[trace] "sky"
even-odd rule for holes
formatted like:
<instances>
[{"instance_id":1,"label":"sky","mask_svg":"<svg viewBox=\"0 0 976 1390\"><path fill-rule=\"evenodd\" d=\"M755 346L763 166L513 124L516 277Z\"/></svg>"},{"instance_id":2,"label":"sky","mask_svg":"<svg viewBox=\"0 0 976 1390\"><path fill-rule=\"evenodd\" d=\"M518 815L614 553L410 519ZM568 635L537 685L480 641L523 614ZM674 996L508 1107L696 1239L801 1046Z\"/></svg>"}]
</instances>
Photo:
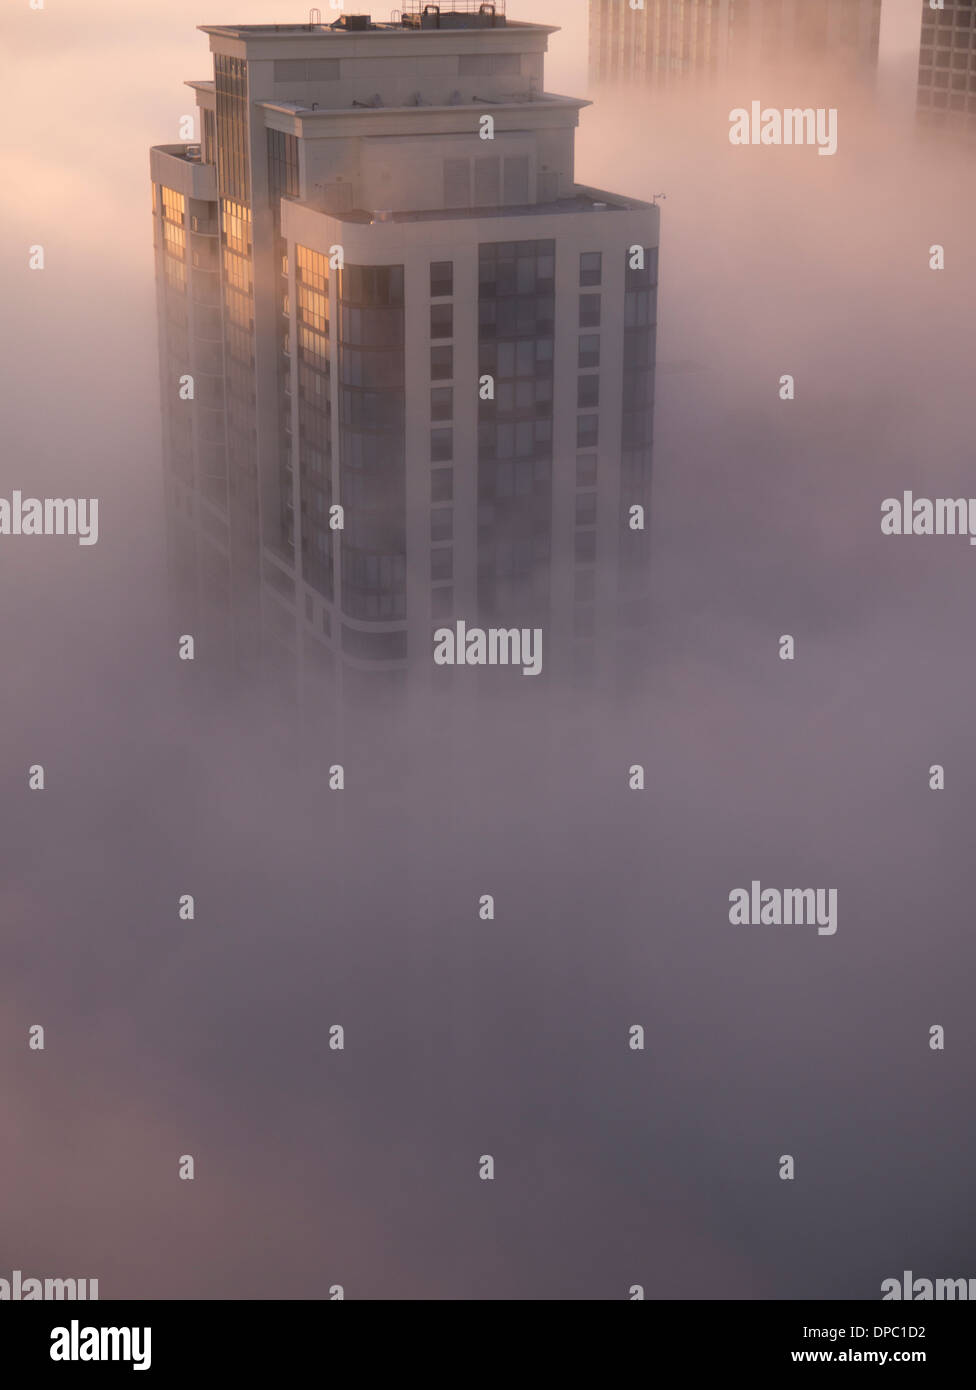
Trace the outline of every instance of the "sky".
<instances>
[{"instance_id":1,"label":"sky","mask_svg":"<svg viewBox=\"0 0 976 1390\"><path fill-rule=\"evenodd\" d=\"M941 1278L976 1274L971 1182L976 1041L971 1003L972 563L964 540L882 537L879 504L890 495L965 496L972 473L972 154L919 138L911 121L912 4L886 5L880 89L841 93L839 153L730 147L727 112L758 94L723 86L696 97L596 94L579 131L578 177L643 198L663 193L654 498L654 617L647 685L627 704L522 694L452 709L414 744L350 720L331 740L246 685L214 692L200 670L178 669L165 603L148 146L173 141L190 100L182 81L210 72L200 23L292 17L279 6L241 2L229 16L183 1L5 10L3 75L11 134L2 177L2 489L102 497L100 544L20 543L0 547L0 626L7 701L0 755L4 840L0 1071L7 1102L0 1271L99 1278L103 1297L327 1298L334 1283L359 1298L622 1298L639 1282L649 1298L878 1298L882 1280L907 1269ZM728 892L751 882L838 888L839 931L729 926ZM509 12L563 25L550 44L549 89L586 92L585 13L579 0L513 0ZM348 789L330 795L324 771L341 757ZM196 894L195 923L175 918L181 892ZM26 247L45 245L44 274L26 271ZM43 763L45 791L28 793L26 767ZM796 636L797 661L777 660L780 634ZM45 1025L45 1051L27 1049L28 1027ZM778 1180L780 1155L796 1157L796 1181ZM946 791L928 789L931 764L946 766ZM929 270L931 244L946 246L946 271ZM781 374L795 375L796 401L778 399ZM946 1027L945 1052L929 1050L930 1025ZM476 902L490 891L497 918L481 922ZM626 785L634 762L646 768L645 792ZM185 1153L197 1160L192 1184L176 1177ZM643 1053L626 1045L632 1024L646 1029ZM497 1162L492 1184L477 1178L484 1153ZM345 1027L345 1051L328 1048L333 1023Z\"/></svg>"}]
</instances>

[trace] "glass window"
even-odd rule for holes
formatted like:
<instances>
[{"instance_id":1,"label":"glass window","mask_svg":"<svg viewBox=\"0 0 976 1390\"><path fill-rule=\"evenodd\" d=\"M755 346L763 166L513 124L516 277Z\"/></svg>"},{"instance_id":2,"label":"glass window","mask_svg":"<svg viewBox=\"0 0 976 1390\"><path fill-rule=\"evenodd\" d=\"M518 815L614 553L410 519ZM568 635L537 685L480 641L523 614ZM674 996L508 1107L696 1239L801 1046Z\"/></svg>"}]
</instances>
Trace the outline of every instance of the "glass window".
<instances>
[{"instance_id":1,"label":"glass window","mask_svg":"<svg viewBox=\"0 0 976 1390\"><path fill-rule=\"evenodd\" d=\"M431 513L431 541L434 543L453 540L453 507L448 506L435 508Z\"/></svg>"},{"instance_id":2,"label":"glass window","mask_svg":"<svg viewBox=\"0 0 976 1390\"><path fill-rule=\"evenodd\" d=\"M579 286L591 286L600 284L602 277L602 252L585 252L580 254Z\"/></svg>"},{"instance_id":3,"label":"glass window","mask_svg":"<svg viewBox=\"0 0 976 1390\"><path fill-rule=\"evenodd\" d=\"M574 551L577 563L594 563L596 558L596 532L582 530L575 533Z\"/></svg>"},{"instance_id":4,"label":"glass window","mask_svg":"<svg viewBox=\"0 0 976 1390\"><path fill-rule=\"evenodd\" d=\"M577 494L575 502L575 521L577 526L595 524L596 518L596 494L592 492L584 492Z\"/></svg>"},{"instance_id":5,"label":"glass window","mask_svg":"<svg viewBox=\"0 0 976 1390\"><path fill-rule=\"evenodd\" d=\"M446 585L432 590L431 597L431 609L433 618L443 618L452 614L454 598L452 585Z\"/></svg>"},{"instance_id":6,"label":"glass window","mask_svg":"<svg viewBox=\"0 0 976 1390\"><path fill-rule=\"evenodd\" d=\"M431 581L453 579L453 546L437 547L431 551Z\"/></svg>"},{"instance_id":7,"label":"glass window","mask_svg":"<svg viewBox=\"0 0 976 1390\"><path fill-rule=\"evenodd\" d=\"M450 420L453 416L453 387L433 388L431 392L431 419L437 421Z\"/></svg>"},{"instance_id":8,"label":"glass window","mask_svg":"<svg viewBox=\"0 0 976 1390\"><path fill-rule=\"evenodd\" d=\"M594 448L598 442L598 428L599 416L595 414L577 416L577 448Z\"/></svg>"},{"instance_id":9,"label":"glass window","mask_svg":"<svg viewBox=\"0 0 976 1390\"><path fill-rule=\"evenodd\" d=\"M599 376L595 374L583 375L578 378L577 405L579 409L589 409L599 407Z\"/></svg>"},{"instance_id":10,"label":"glass window","mask_svg":"<svg viewBox=\"0 0 976 1390\"><path fill-rule=\"evenodd\" d=\"M578 365L580 369L587 368L600 367L600 336L596 334L585 334L578 337Z\"/></svg>"},{"instance_id":11,"label":"glass window","mask_svg":"<svg viewBox=\"0 0 976 1390\"><path fill-rule=\"evenodd\" d=\"M431 458L432 462L444 462L453 458L453 430L449 428L431 429L431 438L430 442Z\"/></svg>"},{"instance_id":12,"label":"glass window","mask_svg":"<svg viewBox=\"0 0 976 1390\"><path fill-rule=\"evenodd\" d=\"M431 502L448 502L453 501L453 468L434 468L431 474Z\"/></svg>"},{"instance_id":13,"label":"glass window","mask_svg":"<svg viewBox=\"0 0 976 1390\"><path fill-rule=\"evenodd\" d=\"M163 217L167 220L182 226L184 221L185 207L185 199L184 195L173 190L164 185L160 188L162 192Z\"/></svg>"},{"instance_id":14,"label":"glass window","mask_svg":"<svg viewBox=\"0 0 976 1390\"><path fill-rule=\"evenodd\" d=\"M449 338L453 336L453 304L433 304L430 309L430 338Z\"/></svg>"},{"instance_id":15,"label":"glass window","mask_svg":"<svg viewBox=\"0 0 976 1390\"><path fill-rule=\"evenodd\" d=\"M601 298L599 294L580 294L579 299L579 327L599 327L601 320Z\"/></svg>"},{"instance_id":16,"label":"glass window","mask_svg":"<svg viewBox=\"0 0 976 1390\"><path fill-rule=\"evenodd\" d=\"M448 261L430 263L430 298L446 297L453 295L453 261Z\"/></svg>"},{"instance_id":17,"label":"glass window","mask_svg":"<svg viewBox=\"0 0 976 1390\"><path fill-rule=\"evenodd\" d=\"M597 454L578 454L576 461L576 487L583 487L595 486L597 478Z\"/></svg>"},{"instance_id":18,"label":"glass window","mask_svg":"<svg viewBox=\"0 0 976 1390\"><path fill-rule=\"evenodd\" d=\"M299 193L298 141L295 136L280 131L268 129L267 133L269 168L269 191L273 201L282 197L297 198Z\"/></svg>"},{"instance_id":19,"label":"glass window","mask_svg":"<svg viewBox=\"0 0 976 1390\"><path fill-rule=\"evenodd\" d=\"M432 380L444 380L453 378L453 346L433 346L430 351L431 359L430 375Z\"/></svg>"},{"instance_id":20,"label":"glass window","mask_svg":"<svg viewBox=\"0 0 976 1390\"><path fill-rule=\"evenodd\" d=\"M216 54L214 61L216 100L216 122L218 137L218 186L221 196L247 204L250 200L250 180L247 148L248 90L247 62L243 59Z\"/></svg>"}]
</instances>

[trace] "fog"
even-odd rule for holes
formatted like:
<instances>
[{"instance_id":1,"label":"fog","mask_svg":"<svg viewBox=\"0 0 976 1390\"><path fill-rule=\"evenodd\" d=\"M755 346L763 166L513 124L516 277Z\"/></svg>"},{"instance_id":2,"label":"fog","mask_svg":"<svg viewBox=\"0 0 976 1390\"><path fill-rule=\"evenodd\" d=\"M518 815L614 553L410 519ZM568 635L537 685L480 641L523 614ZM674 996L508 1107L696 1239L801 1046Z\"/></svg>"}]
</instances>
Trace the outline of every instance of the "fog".
<instances>
[{"instance_id":1,"label":"fog","mask_svg":"<svg viewBox=\"0 0 976 1390\"><path fill-rule=\"evenodd\" d=\"M594 92L577 141L579 180L662 203L649 676L626 701L513 681L484 699L470 670L418 736L378 731L349 709L331 734L246 683L214 688L204 662L180 663L166 606L148 145L172 141L192 95L179 84L210 71L198 23L293 18L277 4L243 2L225 16L184 1L123 6L99 0L80 14L9 13L12 149L3 166L2 494L99 496L101 537L91 549L66 538L0 539L0 621L6 696L0 759L4 839L1 1067L7 1101L3 1267L38 1276L98 1277L102 1298L329 1298L504 1299L674 1298L878 1298L886 1276L973 1276L974 1038L971 916L973 551L961 537L883 537L879 509L889 495L964 496L972 491L973 151L916 133L911 113L911 4L888 8L877 88L804 71L665 97ZM839 110L839 152L729 145L733 106L829 104ZM838 889L838 929L729 925L729 892L751 882ZM548 88L577 93L586 79L583 1L521 0L509 13L565 25L551 41ZM44 273L27 271L27 246L45 245ZM45 791L27 791L27 767L44 765ZM195 921L176 918L182 893L195 895ZM778 660L780 635L795 636L796 660ZM344 764L346 790L328 790L332 763ZM196 1158L194 1182L177 1178L182 1154ZM946 790L928 789L934 763L946 766ZM782 374L795 376L796 400L779 400ZM479 920L480 895L494 895L495 920ZM796 1159L795 1182L778 1179L783 1154ZM946 270L928 269L934 243L945 246ZM645 790L628 789L631 765L645 767ZM27 1048L33 1024L45 1026L45 1050ZM934 1024L945 1027L945 1052L928 1048ZM478 1180L484 1154L495 1158L495 1181ZM345 1050L329 1049L331 1025L345 1028Z\"/></svg>"}]
</instances>

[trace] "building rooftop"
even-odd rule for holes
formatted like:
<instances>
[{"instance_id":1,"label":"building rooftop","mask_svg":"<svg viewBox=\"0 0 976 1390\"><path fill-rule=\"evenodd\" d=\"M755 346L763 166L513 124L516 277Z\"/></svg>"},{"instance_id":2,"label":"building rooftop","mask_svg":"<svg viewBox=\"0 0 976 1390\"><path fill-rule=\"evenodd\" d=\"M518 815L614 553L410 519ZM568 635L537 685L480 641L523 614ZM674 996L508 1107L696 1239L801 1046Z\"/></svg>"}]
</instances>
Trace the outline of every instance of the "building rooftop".
<instances>
[{"instance_id":1,"label":"building rooftop","mask_svg":"<svg viewBox=\"0 0 976 1390\"><path fill-rule=\"evenodd\" d=\"M325 118L349 114L374 114L378 112L389 114L414 114L420 110L428 114L439 112L456 112L459 107L468 107L475 102L479 109L492 106L527 107L547 106L557 108L581 109L592 104L591 100L550 93L529 91L521 94L505 93L488 96L472 96L467 102L458 93L458 101L448 104L420 100L408 106L387 106L380 100L373 99L366 102L355 102L351 105L329 106L318 100L314 105L282 100L267 100L255 102L255 106L292 116L300 115L304 118L320 117Z\"/></svg>"},{"instance_id":2,"label":"building rooftop","mask_svg":"<svg viewBox=\"0 0 976 1390\"><path fill-rule=\"evenodd\" d=\"M293 39L302 36L329 40L371 34L451 32L461 30L511 28L552 33L558 31L556 27L519 21L509 22L505 14L505 0L445 0L441 5L428 0L404 0L402 11L393 10L400 19L379 22L368 15L344 13L331 23L322 23L320 10L312 9L308 23L205 25L197 26L204 33L228 37L272 39L276 37Z\"/></svg>"},{"instance_id":3,"label":"building rooftop","mask_svg":"<svg viewBox=\"0 0 976 1390\"><path fill-rule=\"evenodd\" d=\"M416 211L371 211L363 209L354 209L344 212L325 212L339 221L361 224L370 224L375 222L402 223L515 217L519 218L565 214L620 212L645 209L653 205L640 200L577 184L572 194L552 201L524 205L437 209ZM324 210L310 199L296 204L320 212Z\"/></svg>"}]
</instances>

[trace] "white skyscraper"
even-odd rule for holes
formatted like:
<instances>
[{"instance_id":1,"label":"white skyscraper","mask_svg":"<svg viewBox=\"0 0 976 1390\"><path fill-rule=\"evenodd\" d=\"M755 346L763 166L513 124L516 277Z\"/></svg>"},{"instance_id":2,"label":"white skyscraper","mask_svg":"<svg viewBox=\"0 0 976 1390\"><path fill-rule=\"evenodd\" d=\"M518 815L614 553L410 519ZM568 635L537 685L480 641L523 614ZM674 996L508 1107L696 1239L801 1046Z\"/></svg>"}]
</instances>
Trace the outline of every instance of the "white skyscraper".
<instances>
[{"instance_id":1,"label":"white skyscraper","mask_svg":"<svg viewBox=\"0 0 976 1390\"><path fill-rule=\"evenodd\" d=\"M261 660L294 687L354 691L361 675L398 689L407 678L433 682L432 633L456 621L543 629L548 673L610 670L647 620L658 208L575 183L574 133L584 101L544 92L543 62L551 27L506 22L503 6L454 0L450 8L412 3L396 24L345 14L333 24L208 26L215 79L193 83L201 113L202 148L158 147L152 151L171 544L200 628L230 643L238 660ZM181 398L180 380L193 376L193 401Z\"/></svg>"}]
</instances>

